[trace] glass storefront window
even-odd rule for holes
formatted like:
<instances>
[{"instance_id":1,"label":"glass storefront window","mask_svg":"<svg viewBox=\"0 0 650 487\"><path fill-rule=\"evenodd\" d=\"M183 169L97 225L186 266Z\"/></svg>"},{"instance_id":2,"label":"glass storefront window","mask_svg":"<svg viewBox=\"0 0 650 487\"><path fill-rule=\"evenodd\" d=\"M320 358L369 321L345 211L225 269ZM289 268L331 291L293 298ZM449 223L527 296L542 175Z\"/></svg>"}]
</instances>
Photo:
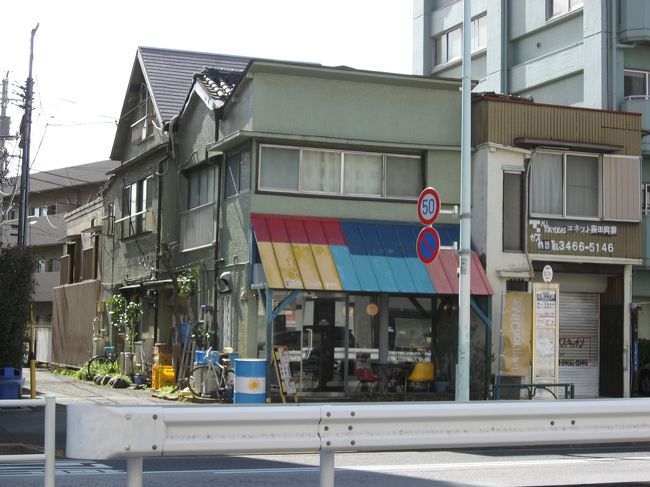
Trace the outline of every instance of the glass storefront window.
<instances>
[{"instance_id":1,"label":"glass storefront window","mask_svg":"<svg viewBox=\"0 0 650 487\"><path fill-rule=\"evenodd\" d=\"M388 336L389 362L406 362L431 361L432 351L432 298L389 297L389 317Z\"/></svg>"}]
</instances>

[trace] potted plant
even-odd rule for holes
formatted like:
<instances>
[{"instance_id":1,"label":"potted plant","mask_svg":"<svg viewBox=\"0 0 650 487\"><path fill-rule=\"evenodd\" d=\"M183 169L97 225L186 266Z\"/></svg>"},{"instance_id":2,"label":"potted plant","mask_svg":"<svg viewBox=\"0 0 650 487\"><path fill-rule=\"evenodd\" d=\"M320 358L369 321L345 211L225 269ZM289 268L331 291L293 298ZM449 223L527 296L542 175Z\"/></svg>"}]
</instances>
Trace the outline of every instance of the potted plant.
<instances>
[{"instance_id":1,"label":"potted plant","mask_svg":"<svg viewBox=\"0 0 650 487\"><path fill-rule=\"evenodd\" d=\"M114 294L107 300L107 310L109 314L109 319L111 324L118 334L118 336L125 337L125 329L124 314L126 307L126 298L121 294Z\"/></svg>"}]
</instances>

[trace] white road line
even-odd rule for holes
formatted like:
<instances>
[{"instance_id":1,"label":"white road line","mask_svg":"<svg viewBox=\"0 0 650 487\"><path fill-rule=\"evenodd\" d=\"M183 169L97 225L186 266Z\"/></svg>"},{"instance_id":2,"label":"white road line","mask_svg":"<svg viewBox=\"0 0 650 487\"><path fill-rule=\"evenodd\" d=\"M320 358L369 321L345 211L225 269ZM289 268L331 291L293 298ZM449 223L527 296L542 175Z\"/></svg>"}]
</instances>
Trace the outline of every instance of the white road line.
<instances>
[{"instance_id":1,"label":"white road line","mask_svg":"<svg viewBox=\"0 0 650 487\"><path fill-rule=\"evenodd\" d=\"M75 475L98 474L124 474L125 470L116 469L110 466L100 463L89 461L85 462L73 461L62 461L56 460L56 475ZM40 476L44 475L44 462L21 462L19 463L0 464L0 477L7 476Z\"/></svg>"}]
</instances>

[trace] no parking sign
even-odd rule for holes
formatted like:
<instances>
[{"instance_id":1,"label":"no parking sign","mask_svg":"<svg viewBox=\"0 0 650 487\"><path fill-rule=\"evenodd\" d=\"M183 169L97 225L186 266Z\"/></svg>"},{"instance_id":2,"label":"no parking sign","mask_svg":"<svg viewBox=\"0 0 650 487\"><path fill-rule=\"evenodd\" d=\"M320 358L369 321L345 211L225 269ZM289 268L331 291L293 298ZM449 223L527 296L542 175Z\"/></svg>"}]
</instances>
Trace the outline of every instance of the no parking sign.
<instances>
[{"instance_id":1,"label":"no parking sign","mask_svg":"<svg viewBox=\"0 0 650 487\"><path fill-rule=\"evenodd\" d=\"M440 199L436 190L432 187L427 187L421 193L418 199L417 209L418 217L422 224L427 225L420 232L417 239L416 248L418 257L423 263L428 264L434 261L438 256L440 249L440 238L438 233L434 228L430 227L436 220L440 211Z\"/></svg>"}]
</instances>

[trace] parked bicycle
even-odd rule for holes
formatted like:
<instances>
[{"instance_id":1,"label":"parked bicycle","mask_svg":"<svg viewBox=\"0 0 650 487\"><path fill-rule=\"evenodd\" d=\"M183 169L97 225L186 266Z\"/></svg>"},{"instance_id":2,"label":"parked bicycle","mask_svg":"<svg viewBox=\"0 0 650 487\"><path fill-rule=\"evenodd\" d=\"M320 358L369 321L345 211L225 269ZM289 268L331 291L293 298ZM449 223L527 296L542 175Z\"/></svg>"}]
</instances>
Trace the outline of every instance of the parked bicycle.
<instances>
[{"instance_id":1,"label":"parked bicycle","mask_svg":"<svg viewBox=\"0 0 650 487\"><path fill-rule=\"evenodd\" d=\"M234 371L227 356L220 357L219 360L211 360L211 347L206 352L207 363L198 365L191 370L188 379L188 387L194 397L199 398L213 398L223 402L230 402L233 396L234 382Z\"/></svg>"},{"instance_id":2,"label":"parked bicycle","mask_svg":"<svg viewBox=\"0 0 650 487\"><path fill-rule=\"evenodd\" d=\"M105 373L111 371L118 371L117 357L114 352L94 356L86 363L86 376L88 380L92 380L93 377L99 373Z\"/></svg>"}]
</instances>

